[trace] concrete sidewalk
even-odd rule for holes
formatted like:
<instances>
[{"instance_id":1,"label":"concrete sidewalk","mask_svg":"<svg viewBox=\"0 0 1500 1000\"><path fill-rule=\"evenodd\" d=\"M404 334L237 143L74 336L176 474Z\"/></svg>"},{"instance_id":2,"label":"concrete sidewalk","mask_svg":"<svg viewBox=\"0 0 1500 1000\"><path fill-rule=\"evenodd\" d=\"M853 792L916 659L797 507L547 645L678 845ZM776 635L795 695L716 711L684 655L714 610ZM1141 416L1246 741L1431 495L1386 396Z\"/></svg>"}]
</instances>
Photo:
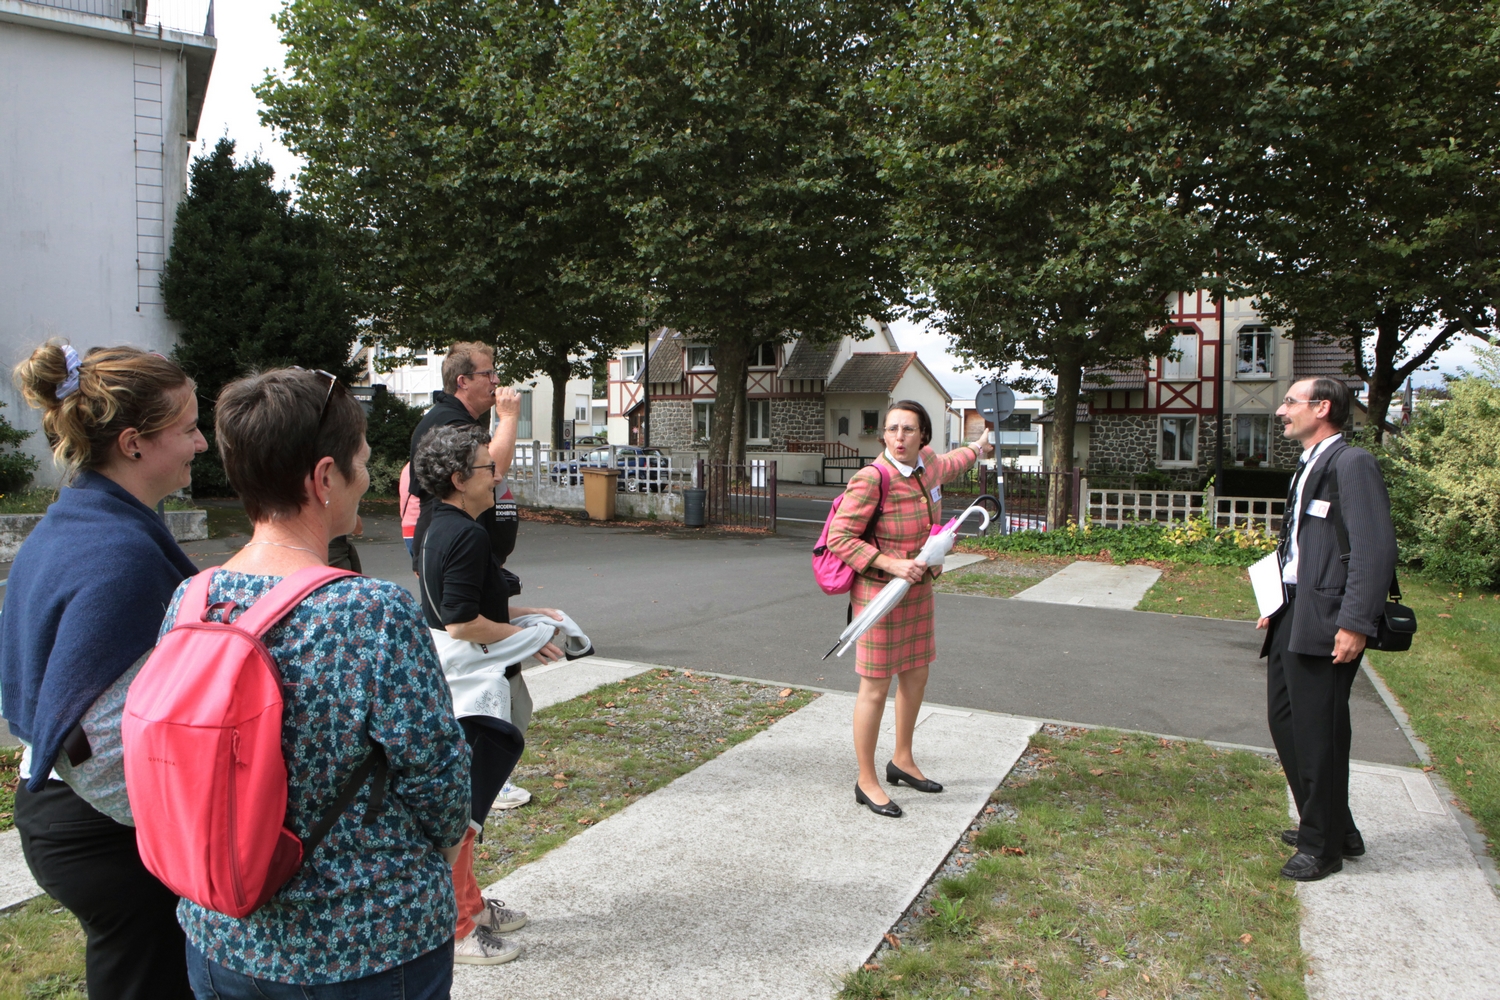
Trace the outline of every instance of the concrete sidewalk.
<instances>
[{"instance_id":1,"label":"concrete sidewalk","mask_svg":"<svg viewBox=\"0 0 1500 1000\"><path fill-rule=\"evenodd\" d=\"M1319 882L1299 885L1296 890L1303 907L1301 942L1309 961L1308 992L1311 1000L1430 1000L1494 1000L1500 996L1500 900L1479 866L1457 819L1439 798L1427 774L1417 769L1356 764L1351 766L1351 809L1367 844L1368 855L1344 862L1343 871ZM1295 822L1295 806L1288 808Z\"/></svg>"},{"instance_id":2,"label":"concrete sidewalk","mask_svg":"<svg viewBox=\"0 0 1500 1000\"><path fill-rule=\"evenodd\" d=\"M943 794L925 795L904 788L893 795L908 812L898 821L879 817L853 802L854 769L849 742L854 698L843 694L829 694L489 887L487 893L529 912L532 923L514 936L527 948L518 961L499 968L457 967L454 994L463 997L592 998L827 998L838 992L841 977L864 961L924 885L1024 749L1036 726L1028 721L943 709L927 712L916 733L923 770L947 785ZM894 738L883 732L876 759L886 761Z\"/></svg>"},{"instance_id":3,"label":"concrete sidewalk","mask_svg":"<svg viewBox=\"0 0 1500 1000\"><path fill-rule=\"evenodd\" d=\"M1144 566L1079 561L1071 564L1037 584L1014 595L1012 599L1016 600L1124 610L1133 610L1162 574L1159 570Z\"/></svg>"}]
</instances>

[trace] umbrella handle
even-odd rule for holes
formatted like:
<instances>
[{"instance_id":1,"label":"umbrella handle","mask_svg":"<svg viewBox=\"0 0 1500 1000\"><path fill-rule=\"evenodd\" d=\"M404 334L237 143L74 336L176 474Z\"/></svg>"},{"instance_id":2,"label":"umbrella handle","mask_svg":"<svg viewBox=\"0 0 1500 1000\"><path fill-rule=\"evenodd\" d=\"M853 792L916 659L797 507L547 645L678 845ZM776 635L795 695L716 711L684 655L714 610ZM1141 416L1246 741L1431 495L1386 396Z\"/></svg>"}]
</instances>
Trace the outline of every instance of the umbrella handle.
<instances>
[{"instance_id":1,"label":"umbrella handle","mask_svg":"<svg viewBox=\"0 0 1500 1000\"><path fill-rule=\"evenodd\" d=\"M971 514L976 513L980 514L983 520L978 532L982 533L988 528L991 519L988 511L977 503L963 511L952 523L955 534L964 521L968 519Z\"/></svg>"}]
</instances>

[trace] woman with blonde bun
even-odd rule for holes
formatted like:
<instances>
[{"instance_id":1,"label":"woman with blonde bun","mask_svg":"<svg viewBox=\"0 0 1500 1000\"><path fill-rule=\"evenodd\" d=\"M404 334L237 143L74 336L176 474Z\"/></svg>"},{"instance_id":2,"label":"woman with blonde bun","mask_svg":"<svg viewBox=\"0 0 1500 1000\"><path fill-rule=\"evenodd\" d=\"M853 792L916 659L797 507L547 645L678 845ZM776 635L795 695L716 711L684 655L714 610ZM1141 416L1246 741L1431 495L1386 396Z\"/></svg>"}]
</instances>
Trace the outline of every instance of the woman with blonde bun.
<instances>
[{"instance_id":1,"label":"woman with blonde bun","mask_svg":"<svg viewBox=\"0 0 1500 1000\"><path fill-rule=\"evenodd\" d=\"M205 450L193 380L166 357L129 347L95 349L82 356L68 343L44 343L14 369L14 380L30 406L42 411L42 426L66 485L16 555L0 620L0 695L10 731L26 745L14 812L26 860L39 885L76 915L86 933L86 986L92 1000L173 1000L192 997L186 969L185 937L176 920L177 899L140 862L124 781L120 725L127 687L152 647L176 585L197 571L154 509L168 495L190 485L192 458Z\"/></svg>"}]
</instances>

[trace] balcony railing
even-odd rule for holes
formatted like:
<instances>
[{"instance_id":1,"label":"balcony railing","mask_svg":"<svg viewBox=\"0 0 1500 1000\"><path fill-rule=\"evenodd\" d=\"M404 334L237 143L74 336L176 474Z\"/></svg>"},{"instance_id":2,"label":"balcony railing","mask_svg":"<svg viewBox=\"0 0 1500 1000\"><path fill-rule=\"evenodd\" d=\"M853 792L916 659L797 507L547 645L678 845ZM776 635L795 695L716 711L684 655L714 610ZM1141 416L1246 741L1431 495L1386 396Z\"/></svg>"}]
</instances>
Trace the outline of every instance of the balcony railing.
<instances>
[{"instance_id":1,"label":"balcony railing","mask_svg":"<svg viewBox=\"0 0 1500 1000\"><path fill-rule=\"evenodd\" d=\"M159 28L212 37L214 33L213 14L215 0L28 0L40 5L136 23L147 28Z\"/></svg>"}]
</instances>

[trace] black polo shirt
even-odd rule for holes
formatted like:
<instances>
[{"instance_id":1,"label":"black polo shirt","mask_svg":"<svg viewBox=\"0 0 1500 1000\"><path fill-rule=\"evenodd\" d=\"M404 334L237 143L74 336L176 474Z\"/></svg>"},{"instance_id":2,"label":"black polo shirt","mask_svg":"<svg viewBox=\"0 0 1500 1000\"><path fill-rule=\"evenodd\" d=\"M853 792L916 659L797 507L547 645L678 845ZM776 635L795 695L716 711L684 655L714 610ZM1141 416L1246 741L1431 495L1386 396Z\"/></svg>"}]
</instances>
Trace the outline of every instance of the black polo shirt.
<instances>
[{"instance_id":1,"label":"black polo shirt","mask_svg":"<svg viewBox=\"0 0 1500 1000\"><path fill-rule=\"evenodd\" d=\"M493 553L499 565L503 565L515 548L518 524L516 503L507 487L497 490L496 505L484 511L474 520L489 536ZM462 402L443 392L438 392L431 407L418 424L411 439L410 459L414 461L418 444L431 428L441 426L478 426L488 431L488 409L477 418L471 416ZM409 491L419 500L420 511L413 539L413 571L420 574L420 556L422 544L430 523L434 506L441 503L436 497L424 490L413 473Z\"/></svg>"}]
</instances>

